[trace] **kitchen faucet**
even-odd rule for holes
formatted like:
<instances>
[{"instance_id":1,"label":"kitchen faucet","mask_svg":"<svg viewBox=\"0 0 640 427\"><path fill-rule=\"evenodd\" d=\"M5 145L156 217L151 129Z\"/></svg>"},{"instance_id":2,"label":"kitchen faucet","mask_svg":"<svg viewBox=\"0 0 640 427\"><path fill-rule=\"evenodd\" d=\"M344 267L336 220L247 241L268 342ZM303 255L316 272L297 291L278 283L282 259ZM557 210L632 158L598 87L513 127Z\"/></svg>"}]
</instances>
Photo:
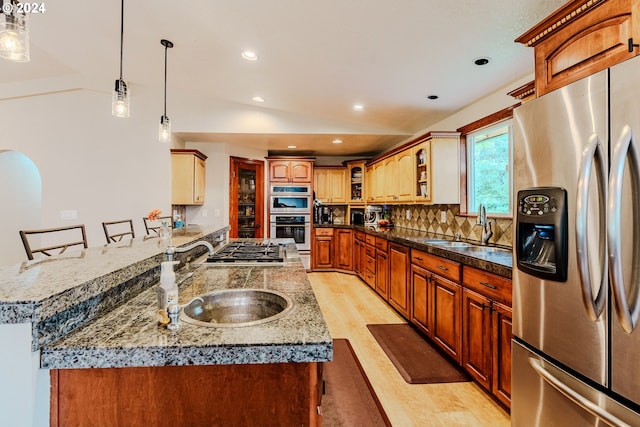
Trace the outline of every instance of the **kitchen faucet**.
<instances>
[{"instance_id":1,"label":"kitchen faucet","mask_svg":"<svg viewBox=\"0 0 640 427\"><path fill-rule=\"evenodd\" d=\"M214 249L212 245L206 241L202 240L193 243L190 245L183 247L177 247L170 245L166 248L165 253L167 261L173 261L174 253L181 253L189 251L193 249L198 246L205 246L208 250L210 256L214 256Z\"/></svg>"},{"instance_id":2,"label":"kitchen faucet","mask_svg":"<svg viewBox=\"0 0 640 427\"><path fill-rule=\"evenodd\" d=\"M487 221L486 210L483 204L481 203L478 209L478 217L476 223L477 226L482 226L482 230L481 243L483 245L487 245L490 239L493 235L492 226L492 220Z\"/></svg>"}]
</instances>

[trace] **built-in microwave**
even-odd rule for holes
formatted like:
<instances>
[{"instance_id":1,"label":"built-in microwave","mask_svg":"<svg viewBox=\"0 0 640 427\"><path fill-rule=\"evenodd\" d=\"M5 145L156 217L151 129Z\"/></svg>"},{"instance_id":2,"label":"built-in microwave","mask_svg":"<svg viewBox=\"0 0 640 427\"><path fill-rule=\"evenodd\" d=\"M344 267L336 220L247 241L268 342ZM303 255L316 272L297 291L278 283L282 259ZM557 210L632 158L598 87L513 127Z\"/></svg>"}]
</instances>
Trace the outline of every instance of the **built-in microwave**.
<instances>
[{"instance_id":1,"label":"built-in microwave","mask_svg":"<svg viewBox=\"0 0 640 427\"><path fill-rule=\"evenodd\" d=\"M312 209L312 193L311 188L307 185L272 185L270 195L270 213L277 213L304 214L310 214Z\"/></svg>"}]
</instances>

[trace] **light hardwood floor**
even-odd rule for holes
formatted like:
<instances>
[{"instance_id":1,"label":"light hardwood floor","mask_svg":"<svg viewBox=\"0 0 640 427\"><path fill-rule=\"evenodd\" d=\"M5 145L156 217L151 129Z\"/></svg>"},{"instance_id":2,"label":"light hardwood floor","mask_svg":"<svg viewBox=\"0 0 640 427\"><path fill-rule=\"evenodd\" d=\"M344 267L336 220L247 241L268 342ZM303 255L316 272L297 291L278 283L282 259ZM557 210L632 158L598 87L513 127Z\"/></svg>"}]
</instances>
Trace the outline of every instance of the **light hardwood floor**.
<instances>
[{"instance_id":1,"label":"light hardwood floor","mask_svg":"<svg viewBox=\"0 0 640 427\"><path fill-rule=\"evenodd\" d=\"M309 273L309 278L333 338L348 338L393 426L449 427L460 426L510 426L509 414L500 407L473 382L416 385L406 383L367 329L365 324L384 323L406 323L404 319L386 304L376 293L357 277L352 275L332 272Z\"/></svg>"}]
</instances>

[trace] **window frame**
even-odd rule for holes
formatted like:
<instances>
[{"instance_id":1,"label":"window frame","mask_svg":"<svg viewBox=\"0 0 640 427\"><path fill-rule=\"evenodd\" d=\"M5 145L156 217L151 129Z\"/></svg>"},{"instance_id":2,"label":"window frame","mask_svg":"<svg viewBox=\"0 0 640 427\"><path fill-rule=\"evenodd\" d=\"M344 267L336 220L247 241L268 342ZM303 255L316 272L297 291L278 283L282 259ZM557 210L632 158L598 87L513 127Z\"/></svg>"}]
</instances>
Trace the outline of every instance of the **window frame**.
<instances>
[{"instance_id":1,"label":"window frame","mask_svg":"<svg viewBox=\"0 0 640 427\"><path fill-rule=\"evenodd\" d=\"M467 136L485 128L489 128L497 125L502 122L509 120L513 118L513 110L521 104L518 103L466 125L456 130L460 133L460 172L460 216L477 216L476 208L469 209L468 202L469 193L467 171L468 173L468 155ZM506 218L508 219L513 217L513 205L511 211L507 214L488 212L490 216L498 218ZM509 186L511 190L513 186L513 164L511 164L510 179ZM513 138L512 140L510 156L512 161L513 152ZM512 199L513 195L508 195ZM514 137L512 132L511 138ZM511 130L514 130L512 125ZM513 200L510 201L512 205Z\"/></svg>"}]
</instances>

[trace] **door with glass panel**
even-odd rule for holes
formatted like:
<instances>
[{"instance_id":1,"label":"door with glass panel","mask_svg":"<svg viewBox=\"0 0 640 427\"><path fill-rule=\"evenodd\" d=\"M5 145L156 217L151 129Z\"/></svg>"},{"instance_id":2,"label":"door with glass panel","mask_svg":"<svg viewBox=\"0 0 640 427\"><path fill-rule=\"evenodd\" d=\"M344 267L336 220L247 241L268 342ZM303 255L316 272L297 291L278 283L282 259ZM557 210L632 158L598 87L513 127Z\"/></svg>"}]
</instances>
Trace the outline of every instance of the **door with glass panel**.
<instances>
[{"instance_id":1,"label":"door with glass panel","mask_svg":"<svg viewBox=\"0 0 640 427\"><path fill-rule=\"evenodd\" d=\"M230 174L230 237L249 238L264 238L264 162L259 160L231 157Z\"/></svg>"}]
</instances>

